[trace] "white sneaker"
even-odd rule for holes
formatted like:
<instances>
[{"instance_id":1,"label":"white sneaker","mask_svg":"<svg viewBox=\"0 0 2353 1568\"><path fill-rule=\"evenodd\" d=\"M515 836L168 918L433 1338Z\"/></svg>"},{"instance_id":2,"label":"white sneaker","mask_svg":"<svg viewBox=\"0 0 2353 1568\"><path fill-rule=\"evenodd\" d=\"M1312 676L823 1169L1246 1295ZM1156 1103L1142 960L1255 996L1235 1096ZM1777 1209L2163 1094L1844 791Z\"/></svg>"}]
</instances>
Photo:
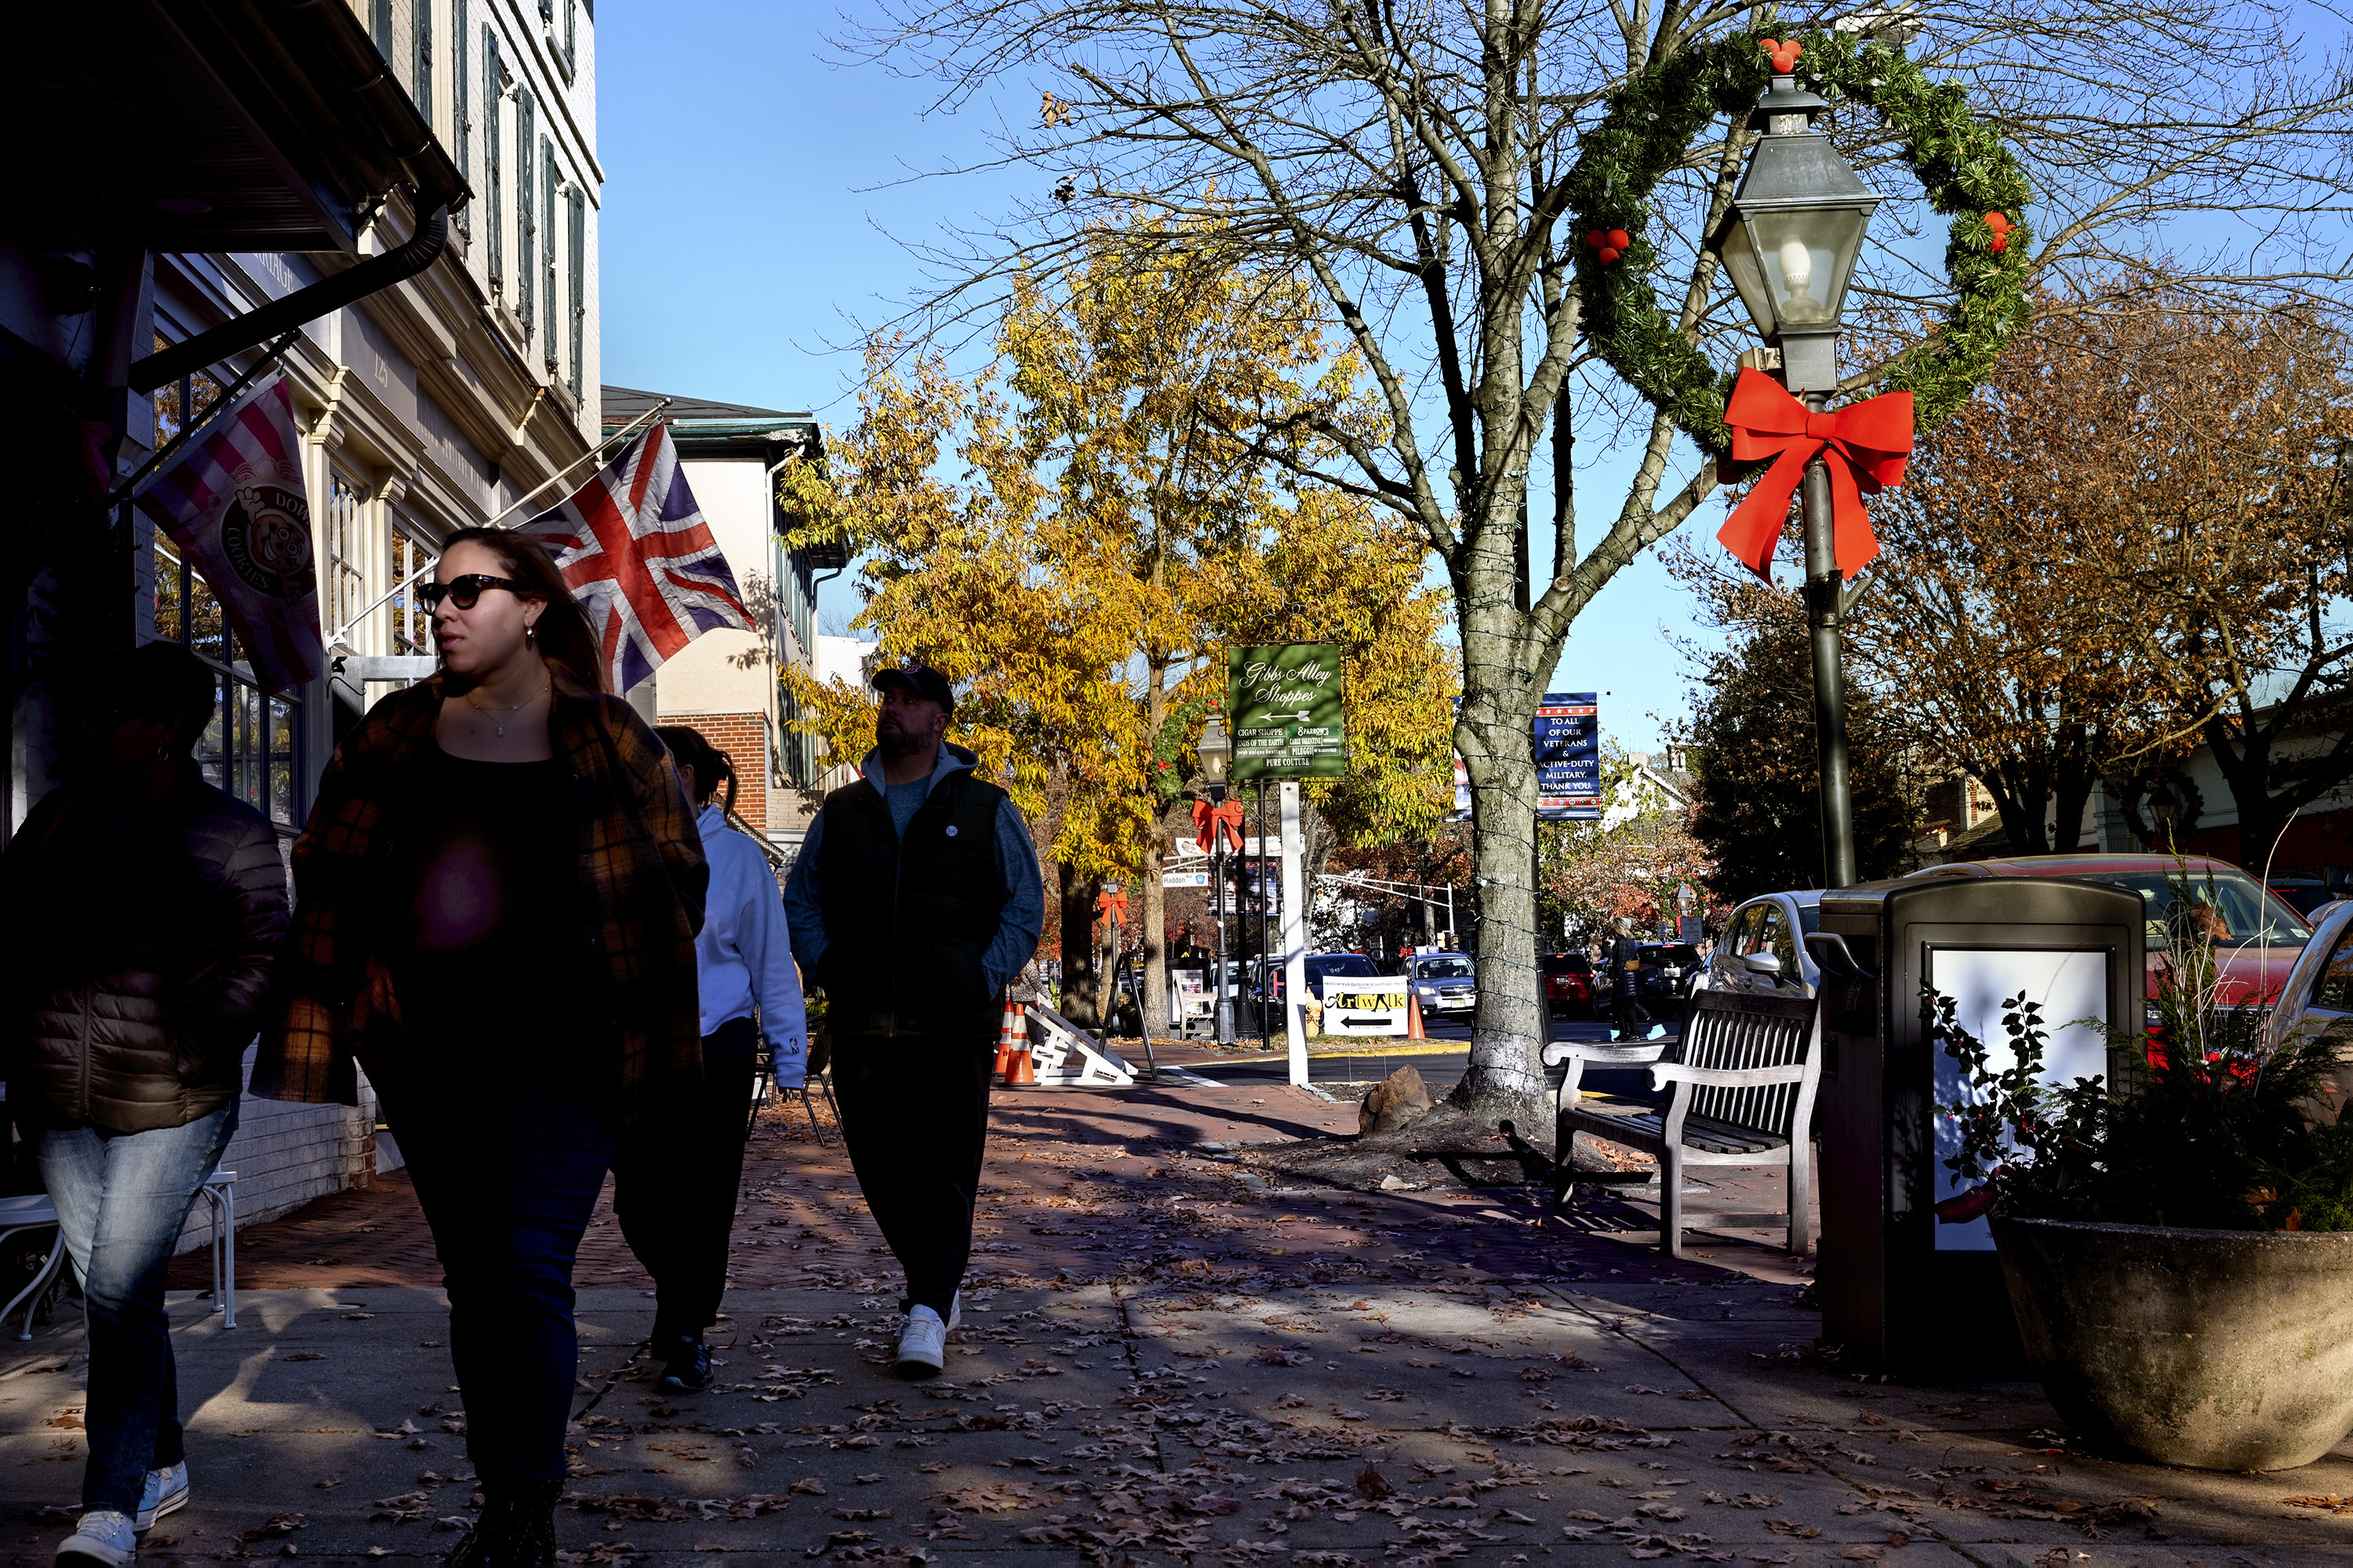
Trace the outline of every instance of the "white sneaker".
<instances>
[{"instance_id":1,"label":"white sneaker","mask_svg":"<svg viewBox=\"0 0 2353 1568\"><path fill-rule=\"evenodd\" d=\"M185 1460L172 1467L152 1470L148 1473L134 1527L141 1533L150 1530L159 1519L185 1506L191 1497L187 1467Z\"/></svg>"},{"instance_id":2,"label":"white sneaker","mask_svg":"<svg viewBox=\"0 0 2353 1568\"><path fill-rule=\"evenodd\" d=\"M918 1305L910 1309L898 1346L896 1370L902 1379L917 1380L934 1376L944 1369L946 1324L928 1307Z\"/></svg>"},{"instance_id":3,"label":"white sneaker","mask_svg":"<svg viewBox=\"0 0 2353 1568\"><path fill-rule=\"evenodd\" d=\"M109 1568L124 1568L135 1562L137 1554L136 1529L132 1518L114 1510L99 1510L83 1513L75 1532L59 1544L54 1557L58 1563L78 1563L87 1560L105 1564Z\"/></svg>"}]
</instances>

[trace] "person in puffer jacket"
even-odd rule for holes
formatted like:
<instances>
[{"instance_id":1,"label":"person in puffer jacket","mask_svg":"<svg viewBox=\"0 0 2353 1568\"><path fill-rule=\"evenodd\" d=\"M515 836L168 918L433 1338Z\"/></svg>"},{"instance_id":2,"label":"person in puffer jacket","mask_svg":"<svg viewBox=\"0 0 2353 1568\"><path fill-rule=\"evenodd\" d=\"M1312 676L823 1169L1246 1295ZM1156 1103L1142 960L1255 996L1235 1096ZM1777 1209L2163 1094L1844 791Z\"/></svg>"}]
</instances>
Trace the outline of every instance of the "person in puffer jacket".
<instances>
[{"instance_id":1,"label":"person in puffer jacket","mask_svg":"<svg viewBox=\"0 0 2353 1568\"><path fill-rule=\"evenodd\" d=\"M57 1551L60 1563L125 1564L135 1558L136 1534L187 1501L189 1488L164 1298L169 1256L198 1192L236 1128L244 1049L254 1037L288 918L287 876L275 832L264 816L203 780L191 755L215 710L216 676L184 647L154 642L130 653L111 686L115 710L100 725L86 776L43 797L9 843L0 873L7 906L18 911L3 1038L9 1105L36 1153L88 1311L87 1457L79 1528Z\"/></svg>"}]
</instances>

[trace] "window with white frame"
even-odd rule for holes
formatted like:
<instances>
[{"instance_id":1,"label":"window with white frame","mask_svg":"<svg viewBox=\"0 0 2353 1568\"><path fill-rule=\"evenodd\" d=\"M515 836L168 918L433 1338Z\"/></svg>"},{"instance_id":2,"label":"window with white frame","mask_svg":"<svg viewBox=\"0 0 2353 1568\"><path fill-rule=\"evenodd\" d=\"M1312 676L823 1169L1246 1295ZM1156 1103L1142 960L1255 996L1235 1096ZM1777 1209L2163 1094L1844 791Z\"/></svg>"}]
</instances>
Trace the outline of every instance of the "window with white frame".
<instances>
[{"instance_id":1,"label":"window with white frame","mask_svg":"<svg viewBox=\"0 0 2353 1568\"><path fill-rule=\"evenodd\" d=\"M330 634L343 631L355 652L366 652L356 625L368 600L363 502L357 488L339 473L331 473L322 534L327 565L324 620Z\"/></svg>"},{"instance_id":2,"label":"window with white frame","mask_svg":"<svg viewBox=\"0 0 2353 1568\"><path fill-rule=\"evenodd\" d=\"M460 178L471 183L472 174L470 156L473 106L470 96L468 0L451 0L452 26L450 31L452 79L450 88L452 145L455 164ZM459 235L470 238L472 203L460 205L455 217Z\"/></svg>"},{"instance_id":3,"label":"window with white frame","mask_svg":"<svg viewBox=\"0 0 2353 1568\"><path fill-rule=\"evenodd\" d=\"M501 90L503 74L496 29L486 24L483 29L482 81L482 125L485 168L484 190L487 238L486 273L491 292L495 299L503 292L503 213Z\"/></svg>"},{"instance_id":4,"label":"window with white frame","mask_svg":"<svg viewBox=\"0 0 2353 1568\"><path fill-rule=\"evenodd\" d=\"M557 301L558 260L556 239L558 232L556 209L559 179L552 140L543 137L541 146L543 201L541 231L543 237L543 295L548 317L543 344L544 368L553 378L560 364Z\"/></svg>"},{"instance_id":5,"label":"window with white frame","mask_svg":"<svg viewBox=\"0 0 2353 1568\"><path fill-rule=\"evenodd\" d=\"M517 90L516 171L516 236L517 245L515 311L525 338L530 336L534 327L534 186L533 157L536 136L536 103L528 89Z\"/></svg>"},{"instance_id":6,"label":"window with white frame","mask_svg":"<svg viewBox=\"0 0 2353 1568\"><path fill-rule=\"evenodd\" d=\"M430 655L435 652L430 629L430 615L416 591L439 552L416 525L396 518L390 538L389 583L396 585L387 607L391 624L389 652L396 655Z\"/></svg>"},{"instance_id":7,"label":"window with white frame","mask_svg":"<svg viewBox=\"0 0 2353 1568\"><path fill-rule=\"evenodd\" d=\"M569 219L569 274L571 332L570 338L569 387L576 404L584 392L584 352L586 302L586 210L585 193L575 182L568 192Z\"/></svg>"}]
</instances>

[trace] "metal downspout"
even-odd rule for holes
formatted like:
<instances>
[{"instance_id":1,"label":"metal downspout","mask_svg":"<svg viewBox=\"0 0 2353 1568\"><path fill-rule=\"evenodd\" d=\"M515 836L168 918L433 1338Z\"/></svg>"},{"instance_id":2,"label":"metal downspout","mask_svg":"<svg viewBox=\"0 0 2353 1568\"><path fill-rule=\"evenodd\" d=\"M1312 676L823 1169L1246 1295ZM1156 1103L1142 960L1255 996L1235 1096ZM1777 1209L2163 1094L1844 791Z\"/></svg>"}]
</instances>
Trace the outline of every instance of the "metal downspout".
<instances>
[{"instance_id":1,"label":"metal downspout","mask_svg":"<svg viewBox=\"0 0 2353 1568\"><path fill-rule=\"evenodd\" d=\"M398 247L132 363L129 372L129 387L142 394L262 343L290 329L303 325L424 271L445 249L448 229L448 208L446 203L428 214L407 241Z\"/></svg>"}]
</instances>

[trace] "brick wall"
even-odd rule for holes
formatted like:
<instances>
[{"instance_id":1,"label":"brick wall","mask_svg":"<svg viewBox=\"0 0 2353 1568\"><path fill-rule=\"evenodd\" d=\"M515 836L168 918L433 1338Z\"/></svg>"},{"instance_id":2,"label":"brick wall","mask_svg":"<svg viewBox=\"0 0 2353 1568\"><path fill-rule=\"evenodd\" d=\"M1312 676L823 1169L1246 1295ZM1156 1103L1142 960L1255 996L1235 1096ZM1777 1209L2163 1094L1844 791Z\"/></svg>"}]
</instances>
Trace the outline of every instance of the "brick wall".
<instances>
[{"instance_id":1,"label":"brick wall","mask_svg":"<svg viewBox=\"0 0 2353 1568\"><path fill-rule=\"evenodd\" d=\"M220 1161L221 1168L236 1173L234 1191L238 1228L287 1213L321 1196L371 1183L377 1171L376 1101L363 1079L361 1106L293 1104L245 1096L239 1106L239 1125ZM194 1208L175 1250L183 1253L210 1243L211 1205L201 1198Z\"/></svg>"},{"instance_id":2,"label":"brick wall","mask_svg":"<svg viewBox=\"0 0 2353 1568\"><path fill-rule=\"evenodd\" d=\"M769 738L765 714L757 711L733 713L661 713L659 723L689 726L702 734L714 747L728 756L737 773L736 811L744 821L764 836L769 830Z\"/></svg>"}]
</instances>

